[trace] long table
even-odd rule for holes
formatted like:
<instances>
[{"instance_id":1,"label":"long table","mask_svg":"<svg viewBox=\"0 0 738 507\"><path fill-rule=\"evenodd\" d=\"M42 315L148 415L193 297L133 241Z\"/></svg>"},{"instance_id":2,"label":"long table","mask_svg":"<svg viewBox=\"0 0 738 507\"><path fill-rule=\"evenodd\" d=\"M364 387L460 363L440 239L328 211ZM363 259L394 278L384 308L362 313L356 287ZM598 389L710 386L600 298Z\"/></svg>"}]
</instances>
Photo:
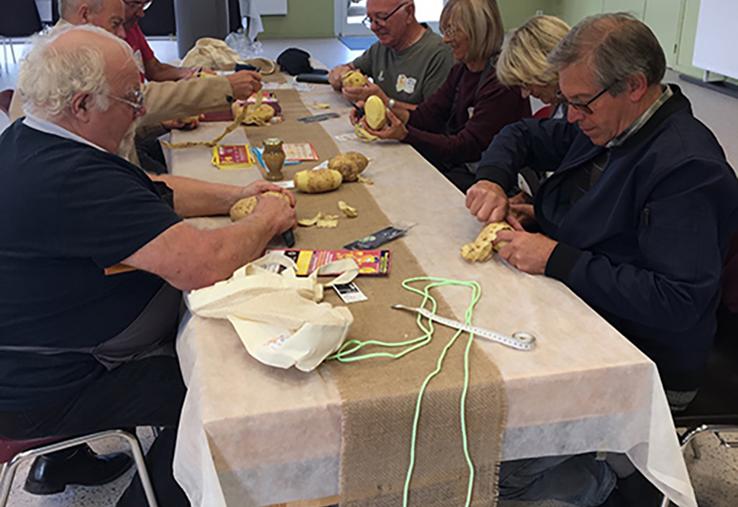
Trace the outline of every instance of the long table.
<instances>
[{"instance_id":1,"label":"long table","mask_svg":"<svg viewBox=\"0 0 738 507\"><path fill-rule=\"evenodd\" d=\"M697 506L661 383L655 365L559 281L519 272L496 259L484 264L468 264L459 257L459 246L474 239L481 228L464 207L464 196L409 146L392 142L364 143L342 136L353 131L348 121L349 104L326 86L312 85L299 93L306 107L325 102L342 117L303 127L324 129L336 139L340 151L359 150L373 160L366 174L375 183L367 188L390 221L416 223L404 240L426 274L480 282L485 293L476 310L475 324L504 333L526 330L538 336L538 348L525 354L489 342L479 344L501 371L508 400L508 414L503 453L505 460L600 451L625 453L644 475L681 507ZM174 472L194 506L327 505L337 503L341 428L341 401L335 385L318 370L311 374L267 368L249 356L228 322L185 316L177 338L180 363L188 389L178 435ZM260 177L258 170L220 171L211 166L209 149L174 150L169 155L172 174L243 185ZM174 141L211 139L221 132L225 124L203 124L196 132L175 132ZM457 317L463 315L467 300L451 289L441 292ZM241 128L228 136L222 143L247 143L247 134ZM214 227L227 223L225 218L195 219L197 226ZM363 304L390 305L389 301L371 301Z\"/></svg>"}]
</instances>

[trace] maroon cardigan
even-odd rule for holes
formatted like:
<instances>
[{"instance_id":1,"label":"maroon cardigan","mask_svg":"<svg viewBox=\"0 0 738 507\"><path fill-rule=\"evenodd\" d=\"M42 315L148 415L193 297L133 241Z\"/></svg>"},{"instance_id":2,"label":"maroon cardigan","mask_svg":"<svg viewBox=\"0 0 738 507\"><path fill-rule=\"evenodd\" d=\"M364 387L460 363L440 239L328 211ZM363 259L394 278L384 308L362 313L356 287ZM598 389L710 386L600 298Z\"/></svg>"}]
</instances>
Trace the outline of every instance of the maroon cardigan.
<instances>
[{"instance_id":1,"label":"maroon cardigan","mask_svg":"<svg viewBox=\"0 0 738 507\"><path fill-rule=\"evenodd\" d=\"M529 99L522 99L519 87L507 88L498 82L494 68L479 72L472 72L462 63L457 63L451 70L444 84L429 98L420 104L416 110L412 111L407 124L408 134L403 142L410 144L434 164L447 166L478 161L496 133L508 124L530 116L531 112ZM484 74L484 82L479 86L479 80ZM469 119L469 109L473 107L473 113ZM458 105L454 105L454 99L458 100Z\"/></svg>"}]
</instances>

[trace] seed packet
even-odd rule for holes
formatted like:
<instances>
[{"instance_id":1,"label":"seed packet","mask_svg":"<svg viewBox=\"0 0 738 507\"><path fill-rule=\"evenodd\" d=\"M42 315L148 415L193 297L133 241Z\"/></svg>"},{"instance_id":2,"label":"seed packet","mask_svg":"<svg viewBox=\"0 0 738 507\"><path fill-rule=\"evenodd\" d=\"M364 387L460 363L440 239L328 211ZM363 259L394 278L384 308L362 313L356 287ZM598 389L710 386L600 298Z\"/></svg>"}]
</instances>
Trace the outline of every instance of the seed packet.
<instances>
[{"instance_id":1,"label":"seed packet","mask_svg":"<svg viewBox=\"0 0 738 507\"><path fill-rule=\"evenodd\" d=\"M390 226L346 245L343 247L349 250L368 250L375 249L384 244L395 239L405 235L411 226L406 227L398 226Z\"/></svg>"}]
</instances>

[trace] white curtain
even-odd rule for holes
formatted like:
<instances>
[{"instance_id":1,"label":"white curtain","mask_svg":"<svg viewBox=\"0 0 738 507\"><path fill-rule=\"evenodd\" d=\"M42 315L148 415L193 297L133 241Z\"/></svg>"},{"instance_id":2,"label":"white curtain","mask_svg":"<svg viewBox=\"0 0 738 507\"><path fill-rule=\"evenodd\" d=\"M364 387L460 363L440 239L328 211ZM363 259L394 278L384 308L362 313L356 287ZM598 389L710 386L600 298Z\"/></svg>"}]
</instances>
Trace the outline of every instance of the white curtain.
<instances>
[{"instance_id":1,"label":"white curtain","mask_svg":"<svg viewBox=\"0 0 738 507\"><path fill-rule=\"evenodd\" d=\"M242 17L247 19L248 24L247 37L251 43L255 42L257 35L264 31L259 9L254 0L239 0L241 13Z\"/></svg>"}]
</instances>

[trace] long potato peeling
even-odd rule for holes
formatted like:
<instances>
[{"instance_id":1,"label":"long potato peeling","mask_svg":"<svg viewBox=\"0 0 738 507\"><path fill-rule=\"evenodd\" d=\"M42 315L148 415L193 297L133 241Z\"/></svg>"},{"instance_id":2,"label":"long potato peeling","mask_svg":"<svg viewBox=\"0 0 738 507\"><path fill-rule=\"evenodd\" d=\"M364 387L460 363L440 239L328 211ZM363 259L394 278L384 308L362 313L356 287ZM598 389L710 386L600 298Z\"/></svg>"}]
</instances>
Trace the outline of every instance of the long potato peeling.
<instances>
[{"instance_id":1,"label":"long potato peeling","mask_svg":"<svg viewBox=\"0 0 738 507\"><path fill-rule=\"evenodd\" d=\"M223 133L211 141L191 141L176 143L171 143L167 141L162 141L162 145L170 149L179 149L197 147L203 146L211 148L215 146L224 138L239 127L246 117L247 113L247 108L243 108L231 124L227 126Z\"/></svg>"}]
</instances>

